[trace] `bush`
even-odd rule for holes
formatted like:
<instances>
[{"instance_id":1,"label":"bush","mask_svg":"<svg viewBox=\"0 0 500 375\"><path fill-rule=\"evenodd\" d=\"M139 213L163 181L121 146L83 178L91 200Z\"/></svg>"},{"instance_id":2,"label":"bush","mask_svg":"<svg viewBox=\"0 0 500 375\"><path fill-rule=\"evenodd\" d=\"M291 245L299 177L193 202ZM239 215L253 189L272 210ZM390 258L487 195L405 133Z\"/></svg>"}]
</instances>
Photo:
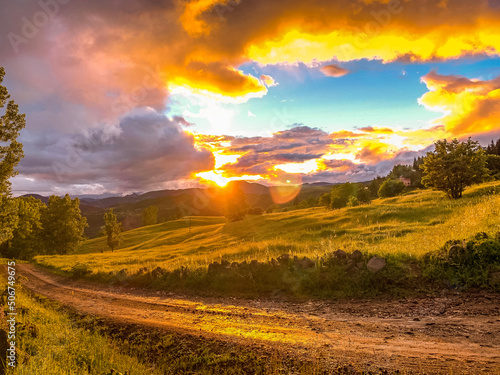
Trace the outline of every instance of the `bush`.
<instances>
[{"instance_id":1,"label":"bush","mask_svg":"<svg viewBox=\"0 0 500 375\"><path fill-rule=\"evenodd\" d=\"M350 196L347 205L349 207L354 207L359 205L359 202L357 197L353 196Z\"/></svg>"},{"instance_id":2,"label":"bush","mask_svg":"<svg viewBox=\"0 0 500 375\"><path fill-rule=\"evenodd\" d=\"M75 278L79 278L83 277L88 274L92 273L91 267L88 264L84 263L77 263L71 268L71 272Z\"/></svg>"},{"instance_id":3,"label":"bush","mask_svg":"<svg viewBox=\"0 0 500 375\"><path fill-rule=\"evenodd\" d=\"M263 215L265 212L263 208L259 207L256 207L249 209L248 212L249 215Z\"/></svg>"},{"instance_id":4,"label":"bush","mask_svg":"<svg viewBox=\"0 0 500 375\"><path fill-rule=\"evenodd\" d=\"M396 196L400 194L404 191L405 187L404 183L403 182L399 180L395 180L391 179L392 180L387 180L383 182L379 189L378 194L380 198L387 198Z\"/></svg>"},{"instance_id":5,"label":"bush","mask_svg":"<svg viewBox=\"0 0 500 375\"><path fill-rule=\"evenodd\" d=\"M443 247L437 252L427 255L425 259L424 274L432 279L439 280L445 280L453 286L470 287L490 287L497 288L493 285L491 276L500 270L500 233L497 233L496 237L489 237L486 233L482 232L477 234L468 242L457 240L447 241Z\"/></svg>"}]
</instances>

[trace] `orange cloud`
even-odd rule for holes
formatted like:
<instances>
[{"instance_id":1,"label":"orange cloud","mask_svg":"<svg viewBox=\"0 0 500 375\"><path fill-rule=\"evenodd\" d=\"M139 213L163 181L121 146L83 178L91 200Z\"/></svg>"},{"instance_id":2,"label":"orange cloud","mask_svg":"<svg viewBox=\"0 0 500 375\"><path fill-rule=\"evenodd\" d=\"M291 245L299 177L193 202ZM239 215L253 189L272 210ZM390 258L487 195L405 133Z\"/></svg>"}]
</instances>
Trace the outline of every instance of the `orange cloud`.
<instances>
[{"instance_id":1,"label":"orange cloud","mask_svg":"<svg viewBox=\"0 0 500 375\"><path fill-rule=\"evenodd\" d=\"M257 0L249 1L227 0L175 0L173 6L151 1L142 3L139 8L134 1L124 1L123 7L117 9L112 3L90 0L73 12L60 13L61 33L52 37L58 41L51 44L50 55L46 60L54 64L54 69L80 90L72 90L71 95L82 96L81 86L92 88L99 82L127 93L139 91L142 86L151 87L151 80L160 81L156 91L143 103L163 103L168 85L181 86L200 93L243 101L265 95L272 80L258 78L237 69L243 63L253 61L262 64L291 64L299 62L315 65L330 61L350 61L364 58L385 61L403 60L418 61L437 59L454 59L462 56L479 54L498 55L500 50L500 10L488 7L488 0L450 0L446 2L435 0L359 0L348 2L344 0L313 0L306 2L295 0ZM85 99L97 104L112 100L104 93L85 94ZM328 64L323 70L328 75L339 76L346 71ZM142 69L145 65L159 72L142 84L148 73ZM90 54L94 57L91 62L84 58Z\"/></svg>"},{"instance_id":2,"label":"orange cloud","mask_svg":"<svg viewBox=\"0 0 500 375\"><path fill-rule=\"evenodd\" d=\"M277 84L279 83L275 82L274 78L268 75L261 75L260 77L260 81L264 83L267 87L271 87L279 85Z\"/></svg>"},{"instance_id":3,"label":"orange cloud","mask_svg":"<svg viewBox=\"0 0 500 375\"><path fill-rule=\"evenodd\" d=\"M347 69L334 65L327 65L322 67L321 66L320 71L325 75L331 77L341 77L351 72Z\"/></svg>"},{"instance_id":4,"label":"orange cloud","mask_svg":"<svg viewBox=\"0 0 500 375\"><path fill-rule=\"evenodd\" d=\"M369 126L370 127L365 127L359 128L359 130L365 132L369 133L386 134L390 134L394 132L392 129L388 128L381 128Z\"/></svg>"},{"instance_id":5,"label":"orange cloud","mask_svg":"<svg viewBox=\"0 0 500 375\"><path fill-rule=\"evenodd\" d=\"M443 117L434 121L434 124L444 126L444 130L451 136L464 136L500 130L500 76L490 80L470 79L464 77L449 75L441 75L433 71L421 78L430 91L426 93L419 99L419 103L423 105L430 110L443 113Z\"/></svg>"}]
</instances>

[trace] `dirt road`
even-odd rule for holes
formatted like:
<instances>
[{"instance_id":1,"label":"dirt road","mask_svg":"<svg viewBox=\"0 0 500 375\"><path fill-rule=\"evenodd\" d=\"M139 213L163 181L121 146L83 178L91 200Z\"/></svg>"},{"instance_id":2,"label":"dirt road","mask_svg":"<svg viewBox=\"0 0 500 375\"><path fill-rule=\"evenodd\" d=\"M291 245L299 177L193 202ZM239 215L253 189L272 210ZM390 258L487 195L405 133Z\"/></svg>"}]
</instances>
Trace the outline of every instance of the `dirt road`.
<instances>
[{"instance_id":1,"label":"dirt road","mask_svg":"<svg viewBox=\"0 0 500 375\"><path fill-rule=\"evenodd\" d=\"M22 282L29 289L73 308L82 313L95 315L121 322L136 323L176 332L223 340L246 346L277 349L301 355L321 354L332 363L356 363L367 369L407 370L428 373L475 373L500 374L500 295L445 294L438 298L391 300L357 300L353 301L292 303L254 300L186 298L165 294L77 282L57 277L30 264L18 264L18 273L25 277Z\"/></svg>"}]
</instances>

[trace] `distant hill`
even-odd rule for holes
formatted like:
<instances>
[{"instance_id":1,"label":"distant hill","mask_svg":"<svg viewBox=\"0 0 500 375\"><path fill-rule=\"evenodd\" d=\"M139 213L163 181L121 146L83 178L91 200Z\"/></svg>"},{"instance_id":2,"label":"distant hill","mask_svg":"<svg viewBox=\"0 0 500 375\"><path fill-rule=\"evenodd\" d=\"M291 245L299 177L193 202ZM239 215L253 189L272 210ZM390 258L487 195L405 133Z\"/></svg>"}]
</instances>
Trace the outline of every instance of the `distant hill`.
<instances>
[{"instance_id":1,"label":"distant hill","mask_svg":"<svg viewBox=\"0 0 500 375\"><path fill-rule=\"evenodd\" d=\"M90 238L94 238L104 224L103 215L109 208L113 208L126 231L135 228L142 226L142 211L149 206L158 206L158 221L161 222L178 219L184 216L224 216L224 189L218 188L188 188L190 189L153 191L141 194L136 193L124 196L116 196L100 198L80 196L82 214L86 217L89 225L85 233ZM245 193L247 201L250 207L260 207L265 210L274 205L273 198L269 187L261 184L243 181L235 181L231 184L236 184ZM319 196L330 190L333 184L327 183L302 184L298 195L291 201L283 205L291 205L314 196ZM47 203L49 198L35 194L30 195Z\"/></svg>"}]
</instances>

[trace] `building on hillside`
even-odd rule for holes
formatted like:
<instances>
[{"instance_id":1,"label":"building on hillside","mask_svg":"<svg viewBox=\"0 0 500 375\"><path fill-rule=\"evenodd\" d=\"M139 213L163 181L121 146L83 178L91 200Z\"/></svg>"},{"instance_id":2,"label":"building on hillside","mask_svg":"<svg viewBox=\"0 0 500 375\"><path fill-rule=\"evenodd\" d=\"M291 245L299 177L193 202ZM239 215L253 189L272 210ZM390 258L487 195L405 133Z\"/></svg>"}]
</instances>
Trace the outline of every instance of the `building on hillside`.
<instances>
[{"instance_id":1,"label":"building on hillside","mask_svg":"<svg viewBox=\"0 0 500 375\"><path fill-rule=\"evenodd\" d=\"M405 186L411 186L411 180L408 178L406 178L402 176L401 177L400 175L399 180L403 182Z\"/></svg>"}]
</instances>

